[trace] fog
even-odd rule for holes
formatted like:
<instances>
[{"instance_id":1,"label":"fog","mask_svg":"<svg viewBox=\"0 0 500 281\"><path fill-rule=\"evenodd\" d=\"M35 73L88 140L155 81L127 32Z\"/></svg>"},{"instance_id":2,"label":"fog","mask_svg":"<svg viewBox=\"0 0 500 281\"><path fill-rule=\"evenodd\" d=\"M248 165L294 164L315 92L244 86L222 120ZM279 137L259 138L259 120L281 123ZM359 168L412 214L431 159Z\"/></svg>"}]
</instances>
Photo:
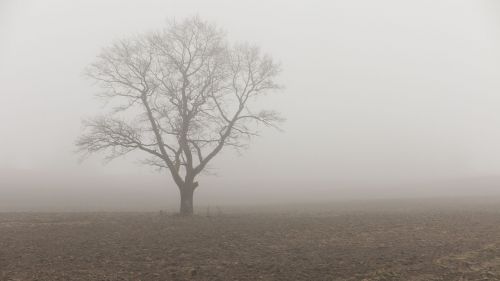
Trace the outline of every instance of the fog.
<instances>
[{"instance_id":1,"label":"fog","mask_svg":"<svg viewBox=\"0 0 500 281\"><path fill-rule=\"evenodd\" d=\"M286 118L282 131L266 130L242 154L226 149L213 161L214 175L203 175L194 200L206 206L380 198L452 196L495 196L500 194L500 7L496 0L439 0L403 1L399 0L313 1L154 1L150 0L70 1L0 0L0 210L127 210L169 208L177 204L179 191L167 175L138 164L134 154L105 164L99 154L81 162L74 143L82 129L81 119L103 111L102 103L93 95L101 90L83 75L84 68L94 61L101 48L110 45L113 40L161 28L168 19L181 19L195 15L215 23L226 31L231 41L247 41L257 45L282 64L283 72L278 78L284 89L265 98L267 107L277 110Z\"/></svg>"}]
</instances>

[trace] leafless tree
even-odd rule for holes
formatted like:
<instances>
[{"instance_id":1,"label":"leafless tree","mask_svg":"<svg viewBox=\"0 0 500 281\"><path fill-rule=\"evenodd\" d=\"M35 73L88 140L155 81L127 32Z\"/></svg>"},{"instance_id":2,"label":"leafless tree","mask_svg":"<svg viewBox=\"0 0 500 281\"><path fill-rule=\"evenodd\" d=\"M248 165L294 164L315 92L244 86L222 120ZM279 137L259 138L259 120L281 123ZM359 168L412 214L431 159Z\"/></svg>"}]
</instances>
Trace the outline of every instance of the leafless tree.
<instances>
[{"instance_id":1,"label":"leafless tree","mask_svg":"<svg viewBox=\"0 0 500 281\"><path fill-rule=\"evenodd\" d=\"M280 87L274 82L280 67L268 56L261 54L258 48L246 44L230 45L224 32L212 24L195 17L179 22L172 21L162 30L115 42L111 47L104 48L96 60L88 69L87 74L98 82L104 90L99 96L113 107L108 114L84 121L85 131L76 142L79 149L85 154L106 151L109 160L136 150L146 154L143 163L166 169L179 189L181 198L180 211L181 215L191 215L193 211L193 194L198 185L197 178L207 167L211 160L225 147L243 148L247 145L250 138L259 134L260 125L276 127L282 120L276 112L265 110L256 111L255 99Z\"/></svg>"}]
</instances>

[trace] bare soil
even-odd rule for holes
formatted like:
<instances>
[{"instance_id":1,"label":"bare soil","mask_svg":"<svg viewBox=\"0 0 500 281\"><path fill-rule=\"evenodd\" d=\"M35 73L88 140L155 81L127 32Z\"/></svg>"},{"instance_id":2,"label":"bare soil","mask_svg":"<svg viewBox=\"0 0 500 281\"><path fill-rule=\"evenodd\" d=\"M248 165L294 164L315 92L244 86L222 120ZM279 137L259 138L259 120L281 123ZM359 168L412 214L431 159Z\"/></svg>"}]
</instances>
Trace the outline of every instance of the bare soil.
<instances>
[{"instance_id":1,"label":"bare soil","mask_svg":"<svg viewBox=\"0 0 500 281\"><path fill-rule=\"evenodd\" d=\"M227 213L208 217L200 215L192 218L184 218L156 213L0 213L0 280L103 280L318 280L418 280L422 281L443 280L500 280L500 207L496 208L423 208L414 210L398 208L359 208L347 211L315 212L293 212Z\"/></svg>"}]
</instances>

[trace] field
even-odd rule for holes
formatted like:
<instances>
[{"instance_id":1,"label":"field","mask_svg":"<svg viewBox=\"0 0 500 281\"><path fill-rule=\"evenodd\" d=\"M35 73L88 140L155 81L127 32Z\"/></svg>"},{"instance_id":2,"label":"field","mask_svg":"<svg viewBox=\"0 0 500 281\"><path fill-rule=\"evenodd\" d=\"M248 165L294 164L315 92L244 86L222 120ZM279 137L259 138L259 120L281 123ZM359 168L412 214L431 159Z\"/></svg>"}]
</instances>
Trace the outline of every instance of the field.
<instances>
[{"instance_id":1,"label":"field","mask_svg":"<svg viewBox=\"0 0 500 281\"><path fill-rule=\"evenodd\" d=\"M303 206L285 207L275 209L221 210L208 216L204 211L192 218L181 218L170 214L148 213L0 213L0 280L207 280L422 280L500 280L500 205L491 202L457 203L450 200L445 202L436 201L406 202L345 203L329 209L327 204L311 208Z\"/></svg>"}]
</instances>

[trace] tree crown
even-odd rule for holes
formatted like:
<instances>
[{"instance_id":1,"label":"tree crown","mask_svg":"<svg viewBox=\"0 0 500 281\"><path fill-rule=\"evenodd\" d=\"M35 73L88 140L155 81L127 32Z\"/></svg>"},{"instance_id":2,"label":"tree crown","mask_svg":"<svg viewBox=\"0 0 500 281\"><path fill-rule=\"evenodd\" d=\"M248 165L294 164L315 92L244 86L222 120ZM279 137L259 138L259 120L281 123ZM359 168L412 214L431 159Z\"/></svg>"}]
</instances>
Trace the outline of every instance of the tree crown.
<instances>
[{"instance_id":1,"label":"tree crown","mask_svg":"<svg viewBox=\"0 0 500 281\"><path fill-rule=\"evenodd\" d=\"M276 127L282 119L275 111L267 110L255 111L254 102L258 97L280 88L275 80L280 71L279 65L268 56L261 53L259 48L246 44L229 45L224 31L196 17L179 22L171 22L162 30L118 41L103 49L94 63L89 66L86 74L97 82L104 91L99 95L115 107L109 114L85 120L85 133L77 140L77 146L87 153L107 151L109 160L139 149L149 156L143 163L168 169L179 186L193 183L195 177L205 169L210 161L226 146L238 148L245 147L251 137L258 135L260 125Z\"/></svg>"}]
</instances>

